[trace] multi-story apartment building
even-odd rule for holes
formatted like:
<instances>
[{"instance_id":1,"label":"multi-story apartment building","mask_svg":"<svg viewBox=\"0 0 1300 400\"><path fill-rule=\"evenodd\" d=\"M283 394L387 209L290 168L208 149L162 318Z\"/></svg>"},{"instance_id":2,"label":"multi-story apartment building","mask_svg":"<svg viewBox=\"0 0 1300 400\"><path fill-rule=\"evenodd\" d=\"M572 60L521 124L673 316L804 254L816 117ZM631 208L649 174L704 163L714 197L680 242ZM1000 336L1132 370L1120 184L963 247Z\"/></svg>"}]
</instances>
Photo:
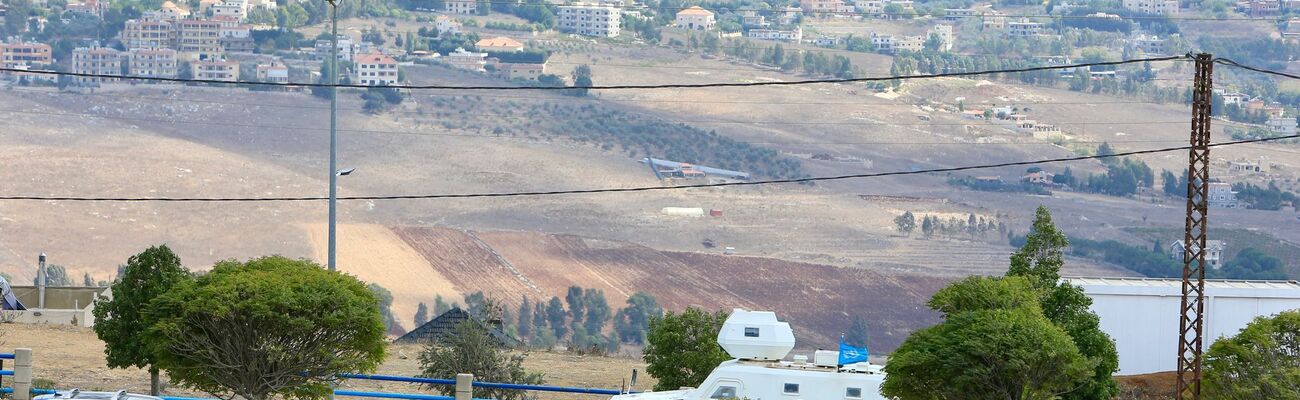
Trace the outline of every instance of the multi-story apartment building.
<instances>
[{"instance_id":1,"label":"multi-story apartment building","mask_svg":"<svg viewBox=\"0 0 1300 400\"><path fill-rule=\"evenodd\" d=\"M256 74L258 81L276 83L289 83L289 71L286 65L278 63L273 63L271 64L261 64L257 65Z\"/></svg>"},{"instance_id":2,"label":"multi-story apartment building","mask_svg":"<svg viewBox=\"0 0 1300 400\"><path fill-rule=\"evenodd\" d=\"M930 36L937 36L939 41L940 46L939 51L950 51L955 44L956 37L954 33L954 29L953 25L939 24L933 27L929 33Z\"/></svg>"},{"instance_id":3,"label":"multi-story apartment building","mask_svg":"<svg viewBox=\"0 0 1300 400\"><path fill-rule=\"evenodd\" d=\"M249 10L248 3L244 0L224 0L211 6L210 9L213 17L229 17L241 21L245 19Z\"/></svg>"},{"instance_id":4,"label":"multi-story apartment building","mask_svg":"<svg viewBox=\"0 0 1300 400\"><path fill-rule=\"evenodd\" d=\"M23 66L44 65L53 64L52 49L50 45L39 43L30 43L17 42L8 44L0 44L0 65L6 68L13 68Z\"/></svg>"},{"instance_id":5,"label":"multi-story apartment building","mask_svg":"<svg viewBox=\"0 0 1300 400\"><path fill-rule=\"evenodd\" d=\"M122 75L122 57L120 52L112 48L94 47L81 47L73 50L72 59L72 72L80 74L113 75ZM86 83L116 81L112 78L90 77L76 77L75 81Z\"/></svg>"},{"instance_id":6,"label":"multi-story apartment building","mask_svg":"<svg viewBox=\"0 0 1300 400\"><path fill-rule=\"evenodd\" d=\"M477 12L477 0L446 0L444 3L446 13L462 14L473 14Z\"/></svg>"},{"instance_id":7,"label":"multi-story apartment building","mask_svg":"<svg viewBox=\"0 0 1300 400\"><path fill-rule=\"evenodd\" d=\"M844 4L844 0L801 0L800 4L804 13L814 16L829 16L839 11Z\"/></svg>"},{"instance_id":8,"label":"multi-story apartment building","mask_svg":"<svg viewBox=\"0 0 1300 400\"><path fill-rule=\"evenodd\" d=\"M126 21L123 29L120 33L120 40L127 49L143 48L173 48L176 44L176 29L174 21L166 19L155 13L150 13L139 19L134 19Z\"/></svg>"},{"instance_id":9,"label":"multi-story apartment building","mask_svg":"<svg viewBox=\"0 0 1300 400\"><path fill-rule=\"evenodd\" d=\"M399 73L398 63L391 57L378 52L374 53L360 54L355 57L355 64L353 80L357 84L376 86L393 85L398 83Z\"/></svg>"},{"instance_id":10,"label":"multi-story apartment building","mask_svg":"<svg viewBox=\"0 0 1300 400\"><path fill-rule=\"evenodd\" d=\"M1122 4L1125 9L1136 12L1145 14L1174 15L1178 14L1179 10L1179 0L1123 0Z\"/></svg>"},{"instance_id":11,"label":"multi-story apartment building","mask_svg":"<svg viewBox=\"0 0 1300 400\"><path fill-rule=\"evenodd\" d=\"M352 62L354 53L356 52L351 37L340 33L337 38L338 57L339 61L345 61ZM326 39L320 39L315 42L314 49L314 54L317 59L329 59L331 48L331 41Z\"/></svg>"},{"instance_id":12,"label":"multi-story apartment building","mask_svg":"<svg viewBox=\"0 0 1300 400\"><path fill-rule=\"evenodd\" d=\"M572 5L559 6L558 25L561 31L589 36L610 37L616 37L620 35L621 19L621 11L616 7L604 5L581 3L576 3Z\"/></svg>"},{"instance_id":13,"label":"multi-story apartment building","mask_svg":"<svg viewBox=\"0 0 1300 400\"><path fill-rule=\"evenodd\" d=\"M174 78L178 76L177 63L177 54L175 50L165 48L137 49L128 50L126 59L129 74L133 76L168 78Z\"/></svg>"},{"instance_id":14,"label":"multi-story apartment building","mask_svg":"<svg viewBox=\"0 0 1300 400\"><path fill-rule=\"evenodd\" d=\"M210 80L232 82L237 81L239 76L239 63L236 61L214 60L207 60L195 61L191 63L191 72L194 79L201 80Z\"/></svg>"},{"instance_id":15,"label":"multi-story apartment building","mask_svg":"<svg viewBox=\"0 0 1300 400\"><path fill-rule=\"evenodd\" d=\"M177 49L182 59L187 60L207 60L221 57L223 50L221 43L221 23L217 21L204 19L190 19L177 22Z\"/></svg>"}]
</instances>

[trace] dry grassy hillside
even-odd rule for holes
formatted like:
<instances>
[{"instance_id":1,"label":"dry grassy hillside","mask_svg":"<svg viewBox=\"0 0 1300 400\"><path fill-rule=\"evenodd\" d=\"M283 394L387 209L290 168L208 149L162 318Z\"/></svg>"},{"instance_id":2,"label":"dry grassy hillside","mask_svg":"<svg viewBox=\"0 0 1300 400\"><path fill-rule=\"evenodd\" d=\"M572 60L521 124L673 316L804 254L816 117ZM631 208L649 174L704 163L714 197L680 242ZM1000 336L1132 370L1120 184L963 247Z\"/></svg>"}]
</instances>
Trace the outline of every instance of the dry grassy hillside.
<instances>
[{"instance_id":1,"label":"dry grassy hillside","mask_svg":"<svg viewBox=\"0 0 1300 400\"><path fill-rule=\"evenodd\" d=\"M775 310L796 327L801 347L828 347L836 343L839 333L847 330L853 316L861 316L872 324L871 348L887 353L912 331L937 322L937 315L923 306L931 294L950 280L907 274L884 274L868 270L758 258L660 251L633 244L565 235L552 235L524 232L473 232L438 228L400 227L393 230L423 256L440 276L465 291L481 290L516 307L524 295L537 299L563 295L567 287L574 285L602 289L611 305L620 306L633 292L650 292L665 308L678 311L690 305L710 310L736 308Z\"/></svg>"}]
</instances>

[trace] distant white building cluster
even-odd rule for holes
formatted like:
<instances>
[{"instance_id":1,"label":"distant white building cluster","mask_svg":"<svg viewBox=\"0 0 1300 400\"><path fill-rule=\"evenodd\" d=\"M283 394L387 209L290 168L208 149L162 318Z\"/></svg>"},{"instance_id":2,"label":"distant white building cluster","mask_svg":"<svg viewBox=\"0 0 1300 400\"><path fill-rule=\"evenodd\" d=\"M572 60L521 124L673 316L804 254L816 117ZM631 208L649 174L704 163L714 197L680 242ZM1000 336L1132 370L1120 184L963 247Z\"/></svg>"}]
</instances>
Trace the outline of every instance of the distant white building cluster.
<instances>
[{"instance_id":1,"label":"distant white building cluster","mask_svg":"<svg viewBox=\"0 0 1300 400\"><path fill-rule=\"evenodd\" d=\"M937 39L938 46L937 51L950 51L953 47L955 40L952 25L939 24L934 26L925 35L899 36L874 33L871 34L871 42L877 52L894 53L905 51L922 51L926 42L932 37Z\"/></svg>"}]
</instances>

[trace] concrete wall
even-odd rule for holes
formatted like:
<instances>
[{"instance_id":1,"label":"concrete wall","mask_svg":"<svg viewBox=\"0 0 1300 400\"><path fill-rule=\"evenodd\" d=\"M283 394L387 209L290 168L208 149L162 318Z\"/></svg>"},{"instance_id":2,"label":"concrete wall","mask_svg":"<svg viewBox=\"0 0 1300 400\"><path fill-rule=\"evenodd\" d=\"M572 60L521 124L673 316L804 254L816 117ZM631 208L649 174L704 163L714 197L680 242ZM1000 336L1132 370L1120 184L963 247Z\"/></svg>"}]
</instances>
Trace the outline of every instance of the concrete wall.
<instances>
[{"instance_id":1,"label":"concrete wall","mask_svg":"<svg viewBox=\"0 0 1300 400\"><path fill-rule=\"evenodd\" d=\"M1181 290L1178 281L1147 281L1153 284L1091 284L1077 281L1071 282L1082 287L1093 301L1092 310L1099 315L1101 329L1115 340L1120 364L1119 375L1132 375L1177 370ZM1235 335L1256 317L1273 315L1282 311L1300 309L1300 285L1280 283L1270 284L1221 282L1207 282L1205 305L1206 320L1204 325L1203 344L1206 351L1217 338Z\"/></svg>"},{"instance_id":2,"label":"concrete wall","mask_svg":"<svg viewBox=\"0 0 1300 400\"><path fill-rule=\"evenodd\" d=\"M34 286L13 286L13 292L28 310L24 311L6 311L4 318L13 318L12 322L30 324L62 324L69 325L73 324L84 327L91 327L94 323L93 313L95 300L99 298L111 298L111 292L108 288L94 287L46 287L45 309L37 309L38 303L38 289Z\"/></svg>"}]
</instances>

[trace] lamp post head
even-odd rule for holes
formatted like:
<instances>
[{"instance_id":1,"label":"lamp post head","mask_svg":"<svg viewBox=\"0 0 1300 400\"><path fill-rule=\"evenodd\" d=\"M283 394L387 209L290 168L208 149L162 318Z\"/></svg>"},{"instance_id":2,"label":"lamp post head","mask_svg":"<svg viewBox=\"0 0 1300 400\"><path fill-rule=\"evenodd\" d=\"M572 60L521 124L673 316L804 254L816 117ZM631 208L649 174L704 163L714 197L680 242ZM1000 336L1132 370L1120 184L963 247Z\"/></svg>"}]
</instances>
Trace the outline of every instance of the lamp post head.
<instances>
[{"instance_id":1,"label":"lamp post head","mask_svg":"<svg viewBox=\"0 0 1300 400\"><path fill-rule=\"evenodd\" d=\"M355 171L355 168L347 168L336 171L336 175L339 176L345 176L349 175Z\"/></svg>"}]
</instances>

